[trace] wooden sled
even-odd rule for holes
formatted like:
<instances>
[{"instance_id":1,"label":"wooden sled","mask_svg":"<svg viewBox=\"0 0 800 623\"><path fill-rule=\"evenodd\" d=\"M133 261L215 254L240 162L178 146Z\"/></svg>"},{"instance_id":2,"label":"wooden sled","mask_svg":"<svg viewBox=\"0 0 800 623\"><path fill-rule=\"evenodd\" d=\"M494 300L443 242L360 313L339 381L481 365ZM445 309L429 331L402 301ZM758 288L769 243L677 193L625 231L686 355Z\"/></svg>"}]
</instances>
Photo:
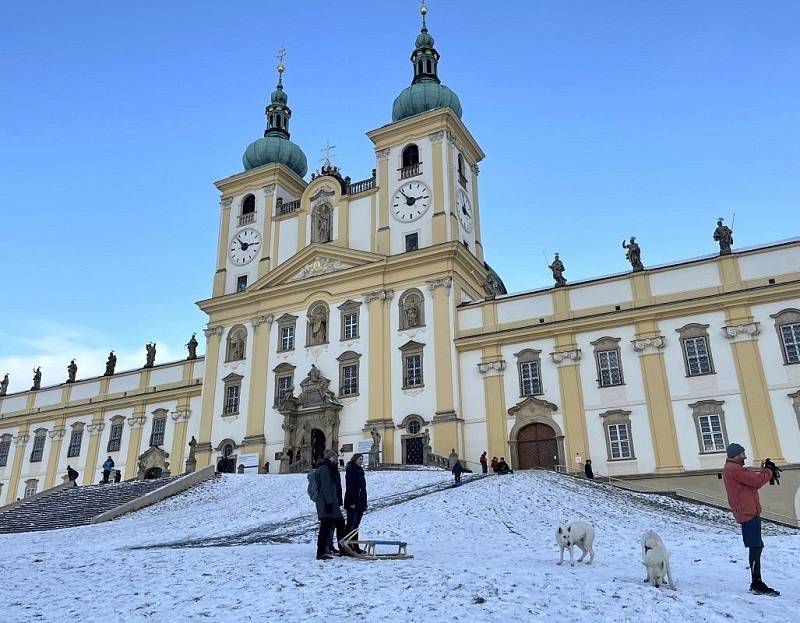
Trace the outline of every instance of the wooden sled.
<instances>
[{"instance_id":1,"label":"wooden sled","mask_svg":"<svg viewBox=\"0 0 800 623\"><path fill-rule=\"evenodd\" d=\"M407 543L400 541L357 539L353 538L358 531L358 527L345 536L339 543L340 549L344 549L351 557L367 560L391 560L412 559L412 555L407 554ZM397 551L388 553L380 553L375 550L377 545L388 545L397 547ZM355 549L356 545L361 548L361 552Z\"/></svg>"}]
</instances>

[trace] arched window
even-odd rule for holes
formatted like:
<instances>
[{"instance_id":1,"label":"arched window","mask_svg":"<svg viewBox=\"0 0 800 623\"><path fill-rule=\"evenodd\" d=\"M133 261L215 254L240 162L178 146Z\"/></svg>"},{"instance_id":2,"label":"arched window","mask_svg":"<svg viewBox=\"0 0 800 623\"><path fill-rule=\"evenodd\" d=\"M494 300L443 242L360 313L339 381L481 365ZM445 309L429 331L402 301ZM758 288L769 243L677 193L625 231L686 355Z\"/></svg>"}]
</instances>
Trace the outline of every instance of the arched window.
<instances>
[{"instance_id":1,"label":"arched window","mask_svg":"<svg viewBox=\"0 0 800 623\"><path fill-rule=\"evenodd\" d=\"M250 214L255 212L255 196L252 194L248 194L243 198L241 206L241 214L243 215Z\"/></svg>"},{"instance_id":2,"label":"arched window","mask_svg":"<svg viewBox=\"0 0 800 623\"><path fill-rule=\"evenodd\" d=\"M111 424L108 444L107 449L108 452L112 452L119 451L121 446L121 441L123 433L125 419L122 415L118 415L111 418Z\"/></svg>"},{"instance_id":3,"label":"arched window","mask_svg":"<svg viewBox=\"0 0 800 623\"><path fill-rule=\"evenodd\" d=\"M67 453L67 458L72 458L80 456L83 433L85 425L83 422L74 422L71 427L72 428Z\"/></svg>"},{"instance_id":4,"label":"arched window","mask_svg":"<svg viewBox=\"0 0 800 623\"><path fill-rule=\"evenodd\" d=\"M422 60L418 60L417 62L418 74L422 74L423 72L423 62Z\"/></svg>"},{"instance_id":5,"label":"arched window","mask_svg":"<svg viewBox=\"0 0 800 623\"><path fill-rule=\"evenodd\" d=\"M399 326L401 330L424 326L425 322L424 315L424 298L420 290L415 288L405 291L399 299Z\"/></svg>"},{"instance_id":6,"label":"arched window","mask_svg":"<svg viewBox=\"0 0 800 623\"><path fill-rule=\"evenodd\" d=\"M322 301L312 304L309 309L307 319L308 319L307 326L306 345L311 346L328 343L329 317L329 311L328 306Z\"/></svg>"},{"instance_id":7,"label":"arched window","mask_svg":"<svg viewBox=\"0 0 800 623\"><path fill-rule=\"evenodd\" d=\"M245 359L246 350L247 332L246 328L240 324L231 328L228 335L226 353L226 362L237 361Z\"/></svg>"},{"instance_id":8,"label":"arched window","mask_svg":"<svg viewBox=\"0 0 800 623\"><path fill-rule=\"evenodd\" d=\"M426 73L430 74L431 72L432 74L432 62L429 58L427 61L426 59Z\"/></svg>"},{"instance_id":9,"label":"arched window","mask_svg":"<svg viewBox=\"0 0 800 623\"><path fill-rule=\"evenodd\" d=\"M419 150L417 144L410 144L405 147L402 153L402 164L403 168L411 166L419 163Z\"/></svg>"}]
</instances>

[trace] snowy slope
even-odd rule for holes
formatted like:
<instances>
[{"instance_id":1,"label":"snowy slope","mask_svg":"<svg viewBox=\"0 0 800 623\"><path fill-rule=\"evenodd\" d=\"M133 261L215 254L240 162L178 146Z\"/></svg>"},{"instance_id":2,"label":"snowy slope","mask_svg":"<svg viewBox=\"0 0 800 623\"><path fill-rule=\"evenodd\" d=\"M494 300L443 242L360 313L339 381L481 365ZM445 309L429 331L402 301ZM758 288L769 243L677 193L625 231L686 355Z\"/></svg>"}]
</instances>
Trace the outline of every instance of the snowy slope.
<instances>
[{"instance_id":1,"label":"snowy slope","mask_svg":"<svg viewBox=\"0 0 800 623\"><path fill-rule=\"evenodd\" d=\"M746 555L736 525L726 513L704 507L618 492L608 487L541 472L489 477L403 502L414 488L436 489L448 476L442 471L367 473L370 497L380 509L365 515L361 535L407 539L413 561L314 560L312 505L305 493L305 476L226 476L155 506L110 523L51 532L0 536L0 573L5 581L0 593L0 620L61 622L116 621L353 621L578 621L737 621L781 622L794 620L800 606L800 533L771 526L765 529L764 578L784 593L779 599L749 595ZM590 519L597 529L595 564L557 567L558 552L553 534L558 519ZM639 560L639 536L646 529L658 530L670 550L678 591L656 590L641 582L645 571Z\"/></svg>"}]
</instances>

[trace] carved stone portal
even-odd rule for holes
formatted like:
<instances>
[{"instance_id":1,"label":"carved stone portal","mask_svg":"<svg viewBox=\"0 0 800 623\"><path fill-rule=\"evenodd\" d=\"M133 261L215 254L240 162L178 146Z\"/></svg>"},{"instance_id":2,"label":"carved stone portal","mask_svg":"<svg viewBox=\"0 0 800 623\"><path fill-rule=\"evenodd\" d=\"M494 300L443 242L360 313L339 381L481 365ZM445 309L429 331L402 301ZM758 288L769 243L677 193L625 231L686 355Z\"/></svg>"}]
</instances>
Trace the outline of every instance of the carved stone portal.
<instances>
[{"instance_id":1,"label":"carved stone portal","mask_svg":"<svg viewBox=\"0 0 800 623\"><path fill-rule=\"evenodd\" d=\"M138 461L137 480L143 480L152 479L171 476L170 475L168 458L170 454L156 446L152 446L138 457Z\"/></svg>"},{"instance_id":2,"label":"carved stone portal","mask_svg":"<svg viewBox=\"0 0 800 623\"><path fill-rule=\"evenodd\" d=\"M508 415L514 418L515 422L509 436L509 441L512 469L518 469L532 466L527 464L521 467L520 454L521 449L520 444L526 444L536 446L527 450L536 450L540 455L544 448L539 448L540 443L536 441L529 442L523 431L533 425L543 425L552 430L552 439L543 439L541 445L546 446L553 455L554 463L558 465L565 465L564 442L564 435L558 423L553 419L552 414L559 409L555 404L533 397L528 397L508 410ZM547 466L544 461L533 461L541 466Z\"/></svg>"},{"instance_id":3,"label":"carved stone portal","mask_svg":"<svg viewBox=\"0 0 800 623\"><path fill-rule=\"evenodd\" d=\"M285 432L284 448L280 471L284 473L303 471L312 468L321 457L325 449L332 448L338 451L340 442L338 438L340 421L339 414L343 406L329 388L330 380L322 375L319 370L313 365L307 376L300 384L301 391L299 396L288 395L279 409L284 418L282 426Z\"/></svg>"}]
</instances>

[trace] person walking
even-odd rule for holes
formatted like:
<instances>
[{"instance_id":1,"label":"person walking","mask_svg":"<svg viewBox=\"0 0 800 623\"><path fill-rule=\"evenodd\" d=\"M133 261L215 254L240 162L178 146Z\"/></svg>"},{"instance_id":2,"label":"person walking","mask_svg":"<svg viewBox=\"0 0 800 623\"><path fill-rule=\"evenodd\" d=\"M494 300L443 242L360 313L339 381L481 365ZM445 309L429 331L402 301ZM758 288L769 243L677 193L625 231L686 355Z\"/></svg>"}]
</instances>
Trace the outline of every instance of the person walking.
<instances>
[{"instance_id":1,"label":"person walking","mask_svg":"<svg viewBox=\"0 0 800 623\"><path fill-rule=\"evenodd\" d=\"M457 453L456 453L455 449L452 449L451 452L448 457L448 466L450 470L452 470L456 462L458 462L459 458Z\"/></svg>"},{"instance_id":2,"label":"person walking","mask_svg":"<svg viewBox=\"0 0 800 623\"><path fill-rule=\"evenodd\" d=\"M746 456L744 446L731 442L726 451L727 457L722 476L730 507L736 520L741 526L744 545L749 551L749 565L751 573L750 592L757 594L777 596L779 592L765 584L761 577L760 559L763 548L761 533L761 509L758 490L773 478L773 471L766 467L759 472L744 468Z\"/></svg>"},{"instance_id":3,"label":"person walking","mask_svg":"<svg viewBox=\"0 0 800 623\"><path fill-rule=\"evenodd\" d=\"M363 468L363 454L357 453L351 457L346 467L345 474L346 490L344 500L347 518L345 531L347 535L355 530L352 540L358 540L358 529L363 515L367 508L367 493L365 476ZM363 553L357 543L353 548L358 553Z\"/></svg>"},{"instance_id":4,"label":"person walking","mask_svg":"<svg viewBox=\"0 0 800 623\"><path fill-rule=\"evenodd\" d=\"M323 461L316 471L319 487L316 502L317 513L320 520L320 527L317 542L317 560L327 560L331 558L326 552L326 547L329 536L335 527L338 541L345 536L345 524L341 509L343 503L341 481L338 469L338 453L332 449L326 449L323 455Z\"/></svg>"},{"instance_id":5,"label":"person walking","mask_svg":"<svg viewBox=\"0 0 800 623\"><path fill-rule=\"evenodd\" d=\"M77 478L79 477L79 473L69 465L67 467L67 473L68 481L71 482L73 487L77 487Z\"/></svg>"},{"instance_id":6,"label":"person walking","mask_svg":"<svg viewBox=\"0 0 800 623\"><path fill-rule=\"evenodd\" d=\"M488 464L487 453L485 450L481 455L479 461L482 469L482 473L485 474L488 472Z\"/></svg>"},{"instance_id":7,"label":"person walking","mask_svg":"<svg viewBox=\"0 0 800 623\"><path fill-rule=\"evenodd\" d=\"M584 466L584 469L585 475L587 479L594 479L594 476L591 459L586 459Z\"/></svg>"},{"instance_id":8,"label":"person walking","mask_svg":"<svg viewBox=\"0 0 800 623\"><path fill-rule=\"evenodd\" d=\"M103 475L102 484L109 484L109 478L110 474L113 469L115 464L111 456L108 456L102 467L103 471Z\"/></svg>"},{"instance_id":9,"label":"person walking","mask_svg":"<svg viewBox=\"0 0 800 623\"><path fill-rule=\"evenodd\" d=\"M459 460L456 461L451 470L454 476L455 480L455 486L460 485L461 481L461 477L463 472L463 468Z\"/></svg>"}]
</instances>

